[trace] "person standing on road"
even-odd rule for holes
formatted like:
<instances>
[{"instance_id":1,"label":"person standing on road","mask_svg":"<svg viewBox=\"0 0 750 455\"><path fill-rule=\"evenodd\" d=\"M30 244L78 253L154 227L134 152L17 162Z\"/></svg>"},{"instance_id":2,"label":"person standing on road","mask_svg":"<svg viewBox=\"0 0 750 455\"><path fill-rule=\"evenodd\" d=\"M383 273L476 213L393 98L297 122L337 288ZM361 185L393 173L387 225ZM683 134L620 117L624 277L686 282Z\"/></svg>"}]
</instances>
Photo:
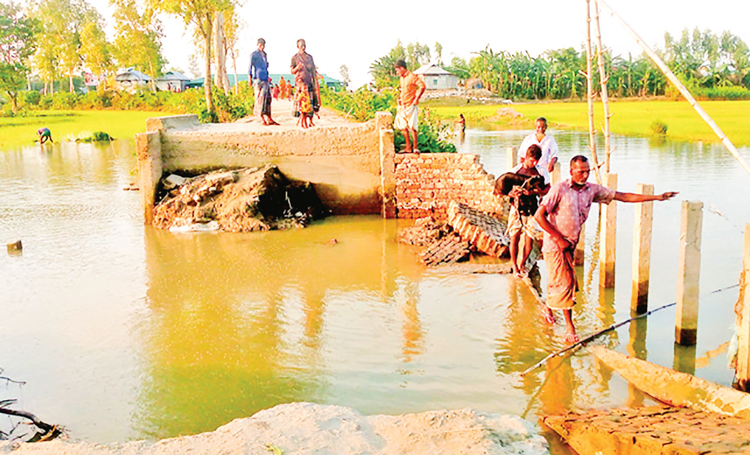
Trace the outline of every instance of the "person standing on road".
<instances>
[{"instance_id":1,"label":"person standing on road","mask_svg":"<svg viewBox=\"0 0 750 455\"><path fill-rule=\"evenodd\" d=\"M266 42L263 38L259 38L257 42L257 50L251 54L249 73L249 77L253 82L255 96L254 115L260 117L264 125L279 125L271 118L271 110L272 94L268 71L268 62L265 47Z\"/></svg>"}]
</instances>

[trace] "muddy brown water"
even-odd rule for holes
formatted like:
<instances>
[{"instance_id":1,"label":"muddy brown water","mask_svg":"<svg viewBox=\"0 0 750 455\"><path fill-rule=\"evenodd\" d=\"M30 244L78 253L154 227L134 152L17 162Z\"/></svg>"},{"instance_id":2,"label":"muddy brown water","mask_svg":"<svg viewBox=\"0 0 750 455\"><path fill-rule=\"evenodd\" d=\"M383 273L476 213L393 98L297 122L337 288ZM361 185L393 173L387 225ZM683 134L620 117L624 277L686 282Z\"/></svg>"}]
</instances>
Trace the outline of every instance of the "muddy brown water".
<instances>
[{"instance_id":1,"label":"muddy brown water","mask_svg":"<svg viewBox=\"0 0 750 455\"><path fill-rule=\"evenodd\" d=\"M19 406L47 421L65 425L73 437L102 443L203 432L280 403L306 401L346 405L366 414L397 414L434 409L470 407L484 411L519 414L533 421L545 413L654 403L583 350L522 377L519 373L562 345L563 325L543 326L530 293L511 277L496 275L460 275L425 269L416 263L416 249L395 243L399 221L370 216L333 217L301 230L243 234L173 234L143 226L138 192L122 190L135 179L133 141L118 141L110 145L71 144L8 150L0 154L0 239L24 241L22 254L0 254L0 344L2 375L25 381L27 385L2 384L0 398L19 398ZM616 137L613 169L618 170L621 190L634 190L636 183L654 183L657 191L680 190L678 201L655 203L651 287L651 308L675 301L681 199L705 202L701 278L702 295L697 347L684 348L673 345L674 309L665 310L600 338L607 346L729 386L733 378L720 347L730 339L737 288L711 295L707 292L736 284L741 266L742 230L750 218L750 178L717 144L651 143L646 139ZM633 205L619 204L618 209L617 286L612 290L598 291L596 234L597 210L593 209L587 227L587 263L578 271L583 290L575 316L581 335L629 317ZM459 150L478 154L489 173L505 172L505 146L519 144L525 133L469 130ZM557 131L563 163L588 148L586 134Z\"/></svg>"}]
</instances>

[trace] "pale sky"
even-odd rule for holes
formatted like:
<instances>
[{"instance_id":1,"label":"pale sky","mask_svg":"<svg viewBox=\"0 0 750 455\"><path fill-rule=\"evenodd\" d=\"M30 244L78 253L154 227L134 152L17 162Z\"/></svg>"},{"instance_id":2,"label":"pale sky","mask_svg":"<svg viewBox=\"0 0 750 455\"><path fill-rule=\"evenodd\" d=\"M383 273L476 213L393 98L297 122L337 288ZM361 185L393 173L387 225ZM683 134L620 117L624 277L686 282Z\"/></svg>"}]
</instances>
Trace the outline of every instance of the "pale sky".
<instances>
[{"instance_id":1,"label":"pale sky","mask_svg":"<svg viewBox=\"0 0 750 455\"><path fill-rule=\"evenodd\" d=\"M533 57L546 50L570 47L581 49L585 39L585 0L549 0L523 1L514 0L437 2L382 0L371 2L332 0L325 2L303 2L298 0L265 3L246 1L239 13L246 23L242 33L237 72L246 74L250 56L259 37L265 38L271 73L288 73L291 56L296 52L295 42L299 38L307 39L307 52L314 57L320 72L339 79L341 65L348 66L353 89L372 81L368 71L372 62L385 54L400 41L405 45L413 41L429 45L434 57L434 43L439 41L443 47L443 61L448 64L455 54L468 60L472 53L484 49L488 44L495 51L528 51ZM607 0L608 4L653 48L663 45L665 31L679 37L684 28L708 29L717 34L727 29L750 45L750 0L713 0L709 2L652 0ZM188 57L193 51L190 32L185 32L181 20L163 17L165 33L163 49L170 66L188 70ZM640 55L642 49L616 21L603 14L601 23L604 46L627 58L627 54ZM108 0L88 0L111 23Z\"/></svg>"}]
</instances>

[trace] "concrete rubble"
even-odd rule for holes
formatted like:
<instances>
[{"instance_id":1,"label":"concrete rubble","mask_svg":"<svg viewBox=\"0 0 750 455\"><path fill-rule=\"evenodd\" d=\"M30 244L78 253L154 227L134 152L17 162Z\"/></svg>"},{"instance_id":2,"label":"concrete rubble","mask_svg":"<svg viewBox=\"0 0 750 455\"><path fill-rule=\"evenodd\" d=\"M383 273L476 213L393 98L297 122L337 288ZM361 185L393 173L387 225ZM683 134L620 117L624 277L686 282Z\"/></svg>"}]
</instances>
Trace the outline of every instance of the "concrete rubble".
<instances>
[{"instance_id":1,"label":"concrete rubble","mask_svg":"<svg viewBox=\"0 0 750 455\"><path fill-rule=\"evenodd\" d=\"M154 227L176 231L193 231L220 230L230 232L244 232L303 227L314 219L322 218L327 213L310 183L292 181L283 175L274 164L256 168L214 172L190 178L185 178L172 174L161 181L161 201L154 209Z\"/></svg>"}]
</instances>

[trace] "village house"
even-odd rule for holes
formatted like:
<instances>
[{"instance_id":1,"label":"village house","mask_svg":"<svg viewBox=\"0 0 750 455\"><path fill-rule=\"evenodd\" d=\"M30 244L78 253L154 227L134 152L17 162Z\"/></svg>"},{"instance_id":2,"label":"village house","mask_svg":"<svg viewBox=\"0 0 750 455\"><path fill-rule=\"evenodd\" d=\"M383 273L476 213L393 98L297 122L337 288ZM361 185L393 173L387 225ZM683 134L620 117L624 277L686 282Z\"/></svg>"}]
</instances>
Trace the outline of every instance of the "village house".
<instances>
[{"instance_id":1,"label":"village house","mask_svg":"<svg viewBox=\"0 0 750 455\"><path fill-rule=\"evenodd\" d=\"M427 90L448 90L458 88L458 84L459 78L446 70L434 64L423 65L423 66L412 72L423 77Z\"/></svg>"}]
</instances>

